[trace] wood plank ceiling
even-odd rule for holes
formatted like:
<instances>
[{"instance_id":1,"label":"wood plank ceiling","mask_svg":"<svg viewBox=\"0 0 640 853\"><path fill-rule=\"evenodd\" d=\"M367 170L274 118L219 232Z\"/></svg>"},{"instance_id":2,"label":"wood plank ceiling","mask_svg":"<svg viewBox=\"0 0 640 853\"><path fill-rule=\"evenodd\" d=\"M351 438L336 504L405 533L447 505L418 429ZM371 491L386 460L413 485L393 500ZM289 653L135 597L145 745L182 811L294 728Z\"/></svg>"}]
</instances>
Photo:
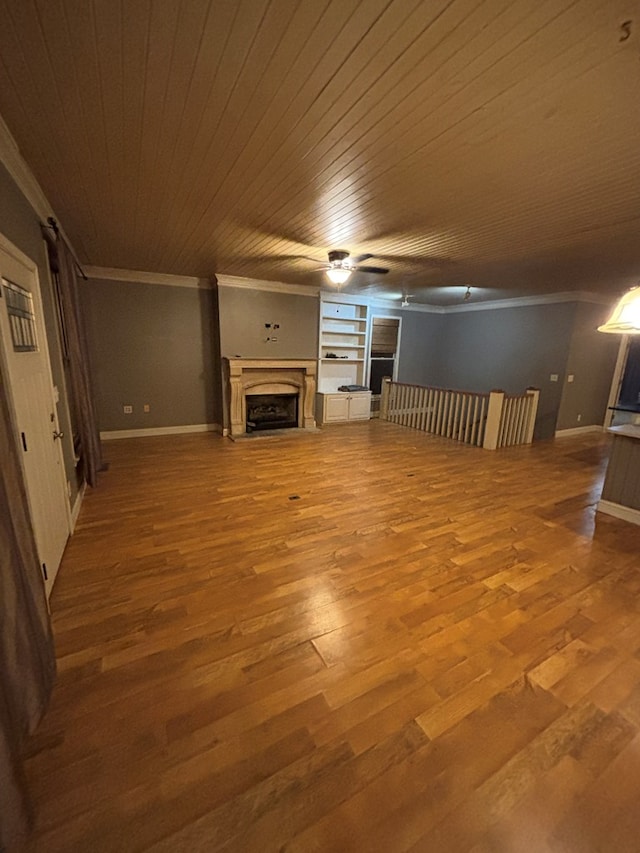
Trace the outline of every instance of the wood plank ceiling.
<instances>
[{"instance_id":1,"label":"wood plank ceiling","mask_svg":"<svg viewBox=\"0 0 640 853\"><path fill-rule=\"evenodd\" d=\"M348 289L414 295L414 302L450 302L469 284L480 298L568 290L595 290L613 296L636 282L640 271L640 10L635 0L195 0L0 0L0 111L84 264L207 277L214 272L319 286L326 281L317 267L331 247L377 255L370 263L390 267L388 277L356 274Z\"/></svg>"}]
</instances>

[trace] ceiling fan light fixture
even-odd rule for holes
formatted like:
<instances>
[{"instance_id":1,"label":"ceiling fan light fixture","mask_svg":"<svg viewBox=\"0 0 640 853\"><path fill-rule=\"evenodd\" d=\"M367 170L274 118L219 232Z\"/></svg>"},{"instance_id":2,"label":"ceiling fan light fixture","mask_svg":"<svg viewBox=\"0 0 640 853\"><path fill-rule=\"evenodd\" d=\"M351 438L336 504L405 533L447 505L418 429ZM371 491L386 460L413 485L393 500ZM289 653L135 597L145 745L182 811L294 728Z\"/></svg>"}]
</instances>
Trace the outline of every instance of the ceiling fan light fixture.
<instances>
[{"instance_id":1,"label":"ceiling fan light fixture","mask_svg":"<svg viewBox=\"0 0 640 853\"><path fill-rule=\"evenodd\" d=\"M598 327L598 331L607 333L626 334L640 334L640 286L635 286L623 295L615 307L612 314L605 324Z\"/></svg>"},{"instance_id":2,"label":"ceiling fan light fixture","mask_svg":"<svg viewBox=\"0 0 640 853\"><path fill-rule=\"evenodd\" d=\"M351 270L340 266L336 266L326 270L326 275L333 284L340 285L345 283L351 275Z\"/></svg>"}]
</instances>

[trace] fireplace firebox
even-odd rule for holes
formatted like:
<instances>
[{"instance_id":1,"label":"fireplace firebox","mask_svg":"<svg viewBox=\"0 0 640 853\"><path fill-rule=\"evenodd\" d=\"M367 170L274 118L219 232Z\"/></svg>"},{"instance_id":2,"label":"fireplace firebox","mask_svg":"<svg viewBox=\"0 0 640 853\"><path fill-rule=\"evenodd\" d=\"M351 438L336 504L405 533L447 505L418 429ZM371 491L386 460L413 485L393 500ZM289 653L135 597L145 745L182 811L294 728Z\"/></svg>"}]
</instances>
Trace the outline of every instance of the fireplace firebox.
<instances>
[{"instance_id":1,"label":"fireplace firebox","mask_svg":"<svg viewBox=\"0 0 640 853\"><path fill-rule=\"evenodd\" d=\"M246 432L287 428L294 428L298 426L298 394L260 394L258 395L246 395Z\"/></svg>"}]
</instances>

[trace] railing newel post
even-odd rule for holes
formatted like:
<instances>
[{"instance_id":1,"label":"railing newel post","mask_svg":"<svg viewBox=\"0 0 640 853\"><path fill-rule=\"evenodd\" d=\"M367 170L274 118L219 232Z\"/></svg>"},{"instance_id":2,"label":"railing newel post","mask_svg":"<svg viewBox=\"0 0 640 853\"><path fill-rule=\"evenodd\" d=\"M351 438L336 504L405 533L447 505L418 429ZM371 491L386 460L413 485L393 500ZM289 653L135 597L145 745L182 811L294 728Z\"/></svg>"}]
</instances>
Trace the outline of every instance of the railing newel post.
<instances>
[{"instance_id":1,"label":"railing newel post","mask_svg":"<svg viewBox=\"0 0 640 853\"><path fill-rule=\"evenodd\" d=\"M493 450L497 449L499 441L501 421L505 392L501 390L492 390L490 393L485 428L483 444L483 449Z\"/></svg>"},{"instance_id":2,"label":"railing newel post","mask_svg":"<svg viewBox=\"0 0 640 853\"><path fill-rule=\"evenodd\" d=\"M389 399L391 381L390 377L384 377L382 381L380 408L380 418L388 421Z\"/></svg>"},{"instance_id":3,"label":"railing newel post","mask_svg":"<svg viewBox=\"0 0 640 853\"><path fill-rule=\"evenodd\" d=\"M525 430L523 443L528 444L532 444L536 417L540 394L540 389L529 387L526 393L531 397L530 406L528 413L526 430Z\"/></svg>"}]
</instances>

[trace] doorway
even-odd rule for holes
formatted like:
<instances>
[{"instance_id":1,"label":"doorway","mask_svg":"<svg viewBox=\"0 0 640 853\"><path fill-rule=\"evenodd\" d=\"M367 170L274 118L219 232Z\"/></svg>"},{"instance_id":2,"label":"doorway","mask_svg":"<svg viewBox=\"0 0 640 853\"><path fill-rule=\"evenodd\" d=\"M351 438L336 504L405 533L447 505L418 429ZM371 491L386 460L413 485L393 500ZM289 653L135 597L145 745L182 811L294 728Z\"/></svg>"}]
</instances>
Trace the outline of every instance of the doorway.
<instances>
[{"instance_id":1,"label":"doorway","mask_svg":"<svg viewBox=\"0 0 640 853\"><path fill-rule=\"evenodd\" d=\"M605 427L612 426L617 426L628 423L640 424L640 336L624 336L621 341L616 367L614 373L605 423Z\"/></svg>"},{"instance_id":2,"label":"doorway","mask_svg":"<svg viewBox=\"0 0 640 853\"><path fill-rule=\"evenodd\" d=\"M379 413L379 406L382 382L386 376L393 380L397 379L401 322L401 318L384 315L373 315L371 322L369 370L369 384L372 394L372 414L376 417Z\"/></svg>"},{"instance_id":3,"label":"doorway","mask_svg":"<svg viewBox=\"0 0 640 853\"><path fill-rule=\"evenodd\" d=\"M56 404L43 316L39 283L35 264L8 241L0 237L0 368L4 377L14 424L16 443L21 460L30 512L46 593L49 598L70 531L70 515Z\"/></svg>"}]
</instances>

